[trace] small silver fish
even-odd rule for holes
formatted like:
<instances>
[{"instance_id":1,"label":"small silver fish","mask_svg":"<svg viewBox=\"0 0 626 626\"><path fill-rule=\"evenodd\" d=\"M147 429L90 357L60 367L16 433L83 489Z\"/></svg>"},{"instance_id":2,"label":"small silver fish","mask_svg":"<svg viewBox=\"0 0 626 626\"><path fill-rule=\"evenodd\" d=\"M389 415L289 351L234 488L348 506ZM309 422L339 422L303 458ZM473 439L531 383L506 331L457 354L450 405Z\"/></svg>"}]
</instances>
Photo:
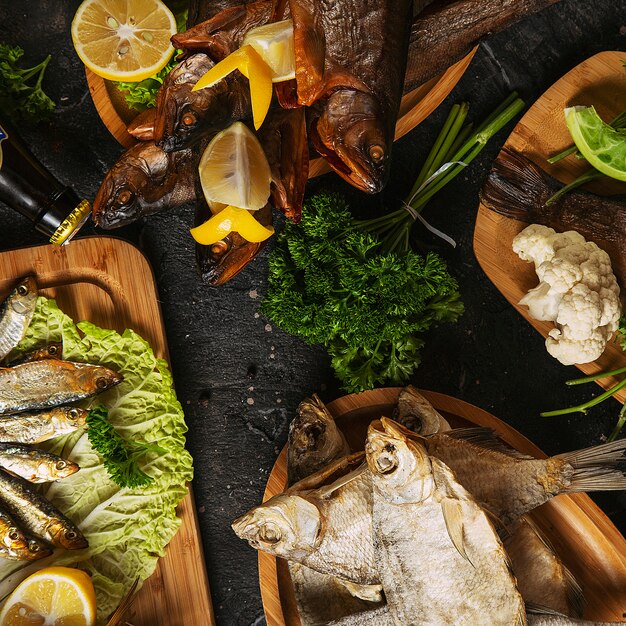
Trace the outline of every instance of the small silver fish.
<instances>
[{"instance_id":1,"label":"small silver fish","mask_svg":"<svg viewBox=\"0 0 626 626\"><path fill-rule=\"evenodd\" d=\"M49 359L26 363L10 368L0 369L0 415L47 408L84 399L104 391L123 381L123 376L104 366Z\"/></svg>"},{"instance_id":2,"label":"small silver fish","mask_svg":"<svg viewBox=\"0 0 626 626\"><path fill-rule=\"evenodd\" d=\"M526 624L524 604L511 569L509 559L495 529L477 502L456 480L453 474L443 462L429 456L424 446L407 438L392 420L381 418L382 429L375 422L370 426L366 447L367 464L372 475L373 497L373 529L375 541L375 553L389 610L398 626L447 626L488 624L492 626L522 626Z\"/></svg>"},{"instance_id":3,"label":"small silver fish","mask_svg":"<svg viewBox=\"0 0 626 626\"><path fill-rule=\"evenodd\" d=\"M0 502L16 520L20 526L32 534L45 540L54 546L70 550L88 547L88 542L75 524L36 491L32 487L29 483L20 478L12 476L0 470Z\"/></svg>"},{"instance_id":4,"label":"small silver fish","mask_svg":"<svg viewBox=\"0 0 626 626\"><path fill-rule=\"evenodd\" d=\"M0 467L14 476L18 476L32 483L42 483L60 480L69 476L78 471L80 467L75 463L48 452L20 444L0 442Z\"/></svg>"},{"instance_id":5,"label":"small silver fish","mask_svg":"<svg viewBox=\"0 0 626 626\"><path fill-rule=\"evenodd\" d=\"M0 361L5 358L18 343L22 340L25 335L35 310L38 294L36 281L34 277L30 276L23 279L5 300L0 307Z\"/></svg>"},{"instance_id":6,"label":"small silver fish","mask_svg":"<svg viewBox=\"0 0 626 626\"><path fill-rule=\"evenodd\" d=\"M48 410L0 417L0 441L7 442L30 444L37 444L55 437L73 432L78 429L86 427L86 421L89 411L78 407L56 407Z\"/></svg>"}]
</instances>

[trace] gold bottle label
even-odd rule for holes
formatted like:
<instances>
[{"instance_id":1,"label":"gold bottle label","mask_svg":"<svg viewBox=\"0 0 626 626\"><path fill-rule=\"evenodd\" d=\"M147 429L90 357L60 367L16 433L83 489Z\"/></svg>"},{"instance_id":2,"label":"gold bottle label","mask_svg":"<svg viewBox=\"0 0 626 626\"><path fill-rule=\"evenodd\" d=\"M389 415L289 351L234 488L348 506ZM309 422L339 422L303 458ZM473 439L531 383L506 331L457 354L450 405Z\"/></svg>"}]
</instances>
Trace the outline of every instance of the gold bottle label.
<instances>
[{"instance_id":1,"label":"gold bottle label","mask_svg":"<svg viewBox=\"0 0 626 626\"><path fill-rule=\"evenodd\" d=\"M51 244L62 245L68 243L69 241L90 215L91 211L91 204L86 200L82 200L66 218L64 219L50 239Z\"/></svg>"}]
</instances>

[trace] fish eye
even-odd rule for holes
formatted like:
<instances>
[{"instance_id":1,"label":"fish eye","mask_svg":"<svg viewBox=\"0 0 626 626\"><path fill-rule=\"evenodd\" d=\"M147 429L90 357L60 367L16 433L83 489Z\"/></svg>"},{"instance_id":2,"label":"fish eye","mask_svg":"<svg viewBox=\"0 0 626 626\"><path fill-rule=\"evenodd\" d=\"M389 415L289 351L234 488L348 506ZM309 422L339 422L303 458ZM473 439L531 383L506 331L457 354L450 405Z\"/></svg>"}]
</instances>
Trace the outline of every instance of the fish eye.
<instances>
[{"instance_id":1,"label":"fish eye","mask_svg":"<svg viewBox=\"0 0 626 626\"><path fill-rule=\"evenodd\" d=\"M56 469L61 470L66 468L67 467L67 463L63 460L61 460L56 463Z\"/></svg>"},{"instance_id":2,"label":"fish eye","mask_svg":"<svg viewBox=\"0 0 626 626\"><path fill-rule=\"evenodd\" d=\"M385 475L394 472L398 466L398 460L397 460L395 447L390 444L387 444L376 458L375 461L376 467L379 473Z\"/></svg>"},{"instance_id":3,"label":"fish eye","mask_svg":"<svg viewBox=\"0 0 626 626\"><path fill-rule=\"evenodd\" d=\"M216 255L223 255L228 251L229 247L228 243L224 240L220 240L212 245L210 249L211 254Z\"/></svg>"},{"instance_id":4,"label":"fish eye","mask_svg":"<svg viewBox=\"0 0 626 626\"><path fill-rule=\"evenodd\" d=\"M368 152L370 157L373 161L377 163L383 160L385 153L384 148L377 144L373 144L375 145L370 146Z\"/></svg>"},{"instance_id":5,"label":"fish eye","mask_svg":"<svg viewBox=\"0 0 626 626\"><path fill-rule=\"evenodd\" d=\"M20 534L18 530L15 528L11 528L9 531L9 538L14 541L19 539Z\"/></svg>"},{"instance_id":6,"label":"fish eye","mask_svg":"<svg viewBox=\"0 0 626 626\"><path fill-rule=\"evenodd\" d=\"M36 541L32 540L29 543L29 550L33 552L37 552L40 551L40 546Z\"/></svg>"},{"instance_id":7,"label":"fish eye","mask_svg":"<svg viewBox=\"0 0 626 626\"><path fill-rule=\"evenodd\" d=\"M116 200L117 204L124 206L129 204L134 198L134 193L127 189L122 189L118 194Z\"/></svg>"},{"instance_id":8,"label":"fish eye","mask_svg":"<svg viewBox=\"0 0 626 626\"><path fill-rule=\"evenodd\" d=\"M192 113L190 112L186 112L182 117L182 123L186 126L191 126L195 124L197 120L196 116Z\"/></svg>"},{"instance_id":9,"label":"fish eye","mask_svg":"<svg viewBox=\"0 0 626 626\"><path fill-rule=\"evenodd\" d=\"M281 533L279 528L272 524L266 524L261 527L259 533L259 538L265 543L274 544L280 541L281 537Z\"/></svg>"},{"instance_id":10,"label":"fish eye","mask_svg":"<svg viewBox=\"0 0 626 626\"><path fill-rule=\"evenodd\" d=\"M74 408L75 409L70 409L68 412L68 417L73 420L78 418L79 416L79 412L78 410Z\"/></svg>"},{"instance_id":11,"label":"fish eye","mask_svg":"<svg viewBox=\"0 0 626 626\"><path fill-rule=\"evenodd\" d=\"M28 287L24 284L20 284L17 288L17 293L22 296L26 295L28 292Z\"/></svg>"},{"instance_id":12,"label":"fish eye","mask_svg":"<svg viewBox=\"0 0 626 626\"><path fill-rule=\"evenodd\" d=\"M75 538L76 538L77 535L76 532L72 531L73 530L69 530L65 532L65 536L66 538L71 540Z\"/></svg>"},{"instance_id":13,"label":"fish eye","mask_svg":"<svg viewBox=\"0 0 626 626\"><path fill-rule=\"evenodd\" d=\"M104 377L98 377L95 382L97 387L98 388L102 390L107 388L108 386L108 382L106 378Z\"/></svg>"},{"instance_id":14,"label":"fish eye","mask_svg":"<svg viewBox=\"0 0 626 626\"><path fill-rule=\"evenodd\" d=\"M48 347L48 354L52 355L56 355L58 351L58 350L57 346L53 345L52 345Z\"/></svg>"}]
</instances>

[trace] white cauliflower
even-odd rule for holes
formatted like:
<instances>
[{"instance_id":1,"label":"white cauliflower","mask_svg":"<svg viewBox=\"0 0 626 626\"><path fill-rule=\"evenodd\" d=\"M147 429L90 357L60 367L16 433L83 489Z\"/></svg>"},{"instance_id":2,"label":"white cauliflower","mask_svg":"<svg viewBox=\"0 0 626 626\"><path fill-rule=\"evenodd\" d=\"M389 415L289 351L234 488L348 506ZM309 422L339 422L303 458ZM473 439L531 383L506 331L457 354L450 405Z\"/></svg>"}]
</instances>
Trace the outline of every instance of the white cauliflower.
<instances>
[{"instance_id":1,"label":"white cauliflower","mask_svg":"<svg viewBox=\"0 0 626 626\"><path fill-rule=\"evenodd\" d=\"M555 322L556 328L550 331L546 344L547 351L565 365L588 363L597 359L618 327L621 310L618 284L613 273L609 256L593 242L587 242L579 233L572 231L557 233L551 228L533 223L513 239L513 249L521 259L534 263L540 283L520 300L520 304L527 305L532 318Z\"/></svg>"}]
</instances>

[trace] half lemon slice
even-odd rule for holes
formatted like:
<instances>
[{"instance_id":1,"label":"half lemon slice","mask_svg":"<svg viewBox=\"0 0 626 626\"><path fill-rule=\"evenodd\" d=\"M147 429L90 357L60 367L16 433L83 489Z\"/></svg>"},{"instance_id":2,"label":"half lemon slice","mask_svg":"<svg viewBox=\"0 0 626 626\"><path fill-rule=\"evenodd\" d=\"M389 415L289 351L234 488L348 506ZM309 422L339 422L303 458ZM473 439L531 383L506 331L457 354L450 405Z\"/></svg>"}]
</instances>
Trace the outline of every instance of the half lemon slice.
<instances>
[{"instance_id":1,"label":"half lemon slice","mask_svg":"<svg viewBox=\"0 0 626 626\"><path fill-rule=\"evenodd\" d=\"M220 203L251 210L262 209L267 203L270 193L271 171L263 149L255 135L241 122L235 122L231 126L217 134L205 149L199 164L200 180L205 198L209 204Z\"/></svg>"},{"instance_id":2,"label":"half lemon slice","mask_svg":"<svg viewBox=\"0 0 626 626\"><path fill-rule=\"evenodd\" d=\"M161 0L85 0L79 7L72 22L71 33L76 52L86 66L96 74L106 79L118 81L138 82L152 76L164 67L174 52L170 39L176 32L176 22L172 13Z\"/></svg>"},{"instance_id":3,"label":"half lemon slice","mask_svg":"<svg viewBox=\"0 0 626 626\"><path fill-rule=\"evenodd\" d=\"M31 626L35 625L66 626L94 626L96 617L96 600L93 584L89 575L81 570L64 567L48 567L33 574L24 580L7 599L0 614L0 626Z\"/></svg>"},{"instance_id":4,"label":"half lemon slice","mask_svg":"<svg viewBox=\"0 0 626 626\"><path fill-rule=\"evenodd\" d=\"M246 34L241 45L251 45L268 65L272 72L272 81L276 83L286 81L295 78L295 54L293 20L289 19L253 28Z\"/></svg>"}]
</instances>

